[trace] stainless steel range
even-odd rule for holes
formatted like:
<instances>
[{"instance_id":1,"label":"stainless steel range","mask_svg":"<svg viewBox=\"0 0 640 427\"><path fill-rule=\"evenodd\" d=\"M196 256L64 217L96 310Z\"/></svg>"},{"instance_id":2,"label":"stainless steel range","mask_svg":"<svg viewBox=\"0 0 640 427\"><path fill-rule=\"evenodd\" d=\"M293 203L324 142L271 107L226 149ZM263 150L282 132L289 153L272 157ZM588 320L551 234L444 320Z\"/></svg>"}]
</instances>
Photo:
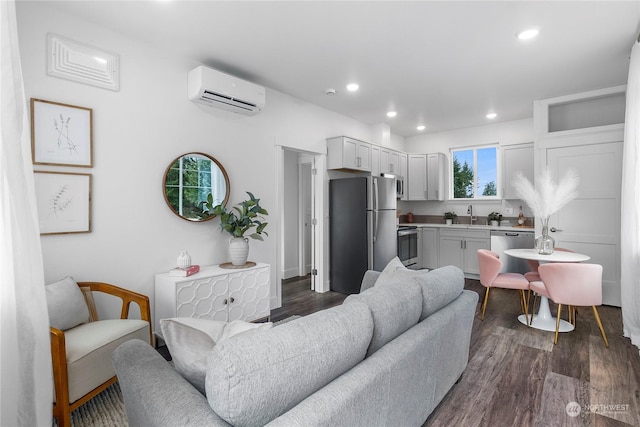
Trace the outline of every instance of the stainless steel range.
<instances>
[{"instance_id":1,"label":"stainless steel range","mask_svg":"<svg viewBox=\"0 0 640 427\"><path fill-rule=\"evenodd\" d=\"M397 254L401 262L408 268L418 268L418 230L416 226L399 226L397 233Z\"/></svg>"}]
</instances>

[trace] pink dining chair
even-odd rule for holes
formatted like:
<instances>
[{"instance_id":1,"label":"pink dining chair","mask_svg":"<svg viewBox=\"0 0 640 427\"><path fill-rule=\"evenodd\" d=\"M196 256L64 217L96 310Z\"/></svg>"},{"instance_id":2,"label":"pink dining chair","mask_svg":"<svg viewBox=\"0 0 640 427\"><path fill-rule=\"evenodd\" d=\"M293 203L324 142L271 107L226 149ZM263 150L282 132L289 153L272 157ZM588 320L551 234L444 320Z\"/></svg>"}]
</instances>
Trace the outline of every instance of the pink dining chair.
<instances>
[{"instance_id":1,"label":"pink dining chair","mask_svg":"<svg viewBox=\"0 0 640 427\"><path fill-rule=\"evenodd\" d=\"M531 283L535 282L539 282L542 280L539 274L538 269L540 265L539 261L531 260L527 260L531 271L524 274L524 277ZM542 295L548 298L549 296L541 290L541 286L537 285L535 288L535 290L533 286L530 290L535 293L534 294L533 302L531 310L532 318L535 312L535 307L537 299L537 295ZM569 249L559 247L554 249L557 251L564 252L575 252ZM575 314L572 309L569 316L571 319L571 314Z\"/></svg>"},{"instance_id":2,"label":"pink dining chair","mask_svg":"<svg viewBox=\"0 0 640 427\"><path fill-rule=\"evenodd\" d=\"M524 274L524 276L530 282L539 281L541 280L540 276L538 272L538 268L540 264L537 260L527 260L529 267L530 271ZM554 249L557 251L570 252L575 252L573 250L558 247ZM535 304L535 298L534 301Z\"/></svg>"},{"instance_id":3,"label":"pink dining chair","mask_svg":"<svg viewBox=\"0 0 640 427\"><path fill-rule=\"evenodd\" d=\"M529 283L531 290L547 297L558 304L554 344L557 344L562 305L568 305L569 320L575 327L575 306L591 306L606 347L609 347L607 338L596 307L602 304L602 266L597 264L573 263L547 263L539 266L538 270L542 281Z\"/></svg>"},{"instance_id":4,"label":"pink dining chair","mask_svg":"<svg viewBox=\"0 0 640 427\"><path fill-rule=\"evenodd\" d=\"M503 265L498 254L489 250L479 249L477 253L479 263L480 277L480 282L486 288L482 311L481 319L483 321L488 301L489 292L491 288L515 289L520 291L520 298L521 308L527 319L527 324L529 324L528 307L528 295L525 297L525 290L529 291L529 282L521 273L499 273Z\"/></svg>"}]
</instances>

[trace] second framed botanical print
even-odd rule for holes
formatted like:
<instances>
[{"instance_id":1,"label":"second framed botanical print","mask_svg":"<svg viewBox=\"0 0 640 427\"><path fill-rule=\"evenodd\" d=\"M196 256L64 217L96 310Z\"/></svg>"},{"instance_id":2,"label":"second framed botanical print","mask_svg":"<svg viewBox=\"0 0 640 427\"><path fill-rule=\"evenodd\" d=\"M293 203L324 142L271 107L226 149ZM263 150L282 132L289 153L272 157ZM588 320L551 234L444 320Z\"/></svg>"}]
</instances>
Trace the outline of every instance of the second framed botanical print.
<instances>
[{"instance_id":1,"label":"second framed botanical print","mask_svg":"<svg viewBox=\"0 0 640 427\"><path fill-rule=\"evenodd\" d=\"M35 171L35 186L41 235L52 234L85 233L91 231L91 175L89 174Z\"/></svg>"},{"instance_id":2,"label":"second framed botanical print","mask_svg":"<svg viewBox=\"0 0 640 427\"><path fill-rule=\"evenodd\" d=\"M92 109L37 99L31 98L31 107L32 155L34 164L88 167L93 167L92 148Z\"/></svg>"}]
</instances>

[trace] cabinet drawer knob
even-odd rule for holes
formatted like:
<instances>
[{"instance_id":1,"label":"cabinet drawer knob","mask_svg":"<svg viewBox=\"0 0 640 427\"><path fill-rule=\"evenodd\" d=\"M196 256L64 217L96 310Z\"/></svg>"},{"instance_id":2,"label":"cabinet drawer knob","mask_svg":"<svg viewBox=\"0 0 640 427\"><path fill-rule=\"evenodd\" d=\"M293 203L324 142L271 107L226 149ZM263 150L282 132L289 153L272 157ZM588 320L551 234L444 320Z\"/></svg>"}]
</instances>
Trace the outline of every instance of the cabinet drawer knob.
<instances>
[{"instance_id":1,"label":"cabinet drawer knob","mask_svg":"<svg viewBox=\"0 0 640 427\"><path fill-rule=\"evenodd\" d=\"M234 303L235 300L232 296L230 299L230 303Z\"/></svg>"},{"instance_id":2,"label":"cabinet drawer knob","mask_svg":"<svg viewBox=\"0 0 640 427\"><path fill-rule=\"evenodd\" d=\"M223 300L223 304L226 305L228 304L228 300L226 298Z\"/></svg>"}]
</instances>

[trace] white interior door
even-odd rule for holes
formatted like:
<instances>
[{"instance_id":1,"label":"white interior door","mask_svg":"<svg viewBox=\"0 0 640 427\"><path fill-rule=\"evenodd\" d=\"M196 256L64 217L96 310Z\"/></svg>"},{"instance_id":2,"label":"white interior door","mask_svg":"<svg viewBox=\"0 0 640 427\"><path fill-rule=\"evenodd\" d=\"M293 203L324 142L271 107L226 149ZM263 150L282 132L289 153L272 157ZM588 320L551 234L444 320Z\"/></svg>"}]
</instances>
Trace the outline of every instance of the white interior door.
<instances>
[{"instance_id":1,"label":"white interior door","mask_svg":"<svg viewBox=\"0 0 640 427\"><path fill-rule=\"evenodd\" d=\"M622 153L622 141L584 145L575 145L546 148L546 161L555 179L560 179L568 168L575 170L580 178L579 196L550 218L549 226L557 247L564 247L591 256L590 263L601 264L603 268L603 304L621 306L620 287L620 204Z\"/></svg>"},{"instance_id":2,"label":"white interior door","mask_svg":"<svg viewBox=\"0 0 640 427\"><path fill-rule=\"evenodd\" d=\"M313 246L312 242L313 210L313 200L314 196L313 191L313 181L312 177L313 169L313 156L301 155L299 157L299 223L299 258L298 260L300 276L304 276L308 274L312 271L312 260Z\"/></svg>"}]
</instances>

